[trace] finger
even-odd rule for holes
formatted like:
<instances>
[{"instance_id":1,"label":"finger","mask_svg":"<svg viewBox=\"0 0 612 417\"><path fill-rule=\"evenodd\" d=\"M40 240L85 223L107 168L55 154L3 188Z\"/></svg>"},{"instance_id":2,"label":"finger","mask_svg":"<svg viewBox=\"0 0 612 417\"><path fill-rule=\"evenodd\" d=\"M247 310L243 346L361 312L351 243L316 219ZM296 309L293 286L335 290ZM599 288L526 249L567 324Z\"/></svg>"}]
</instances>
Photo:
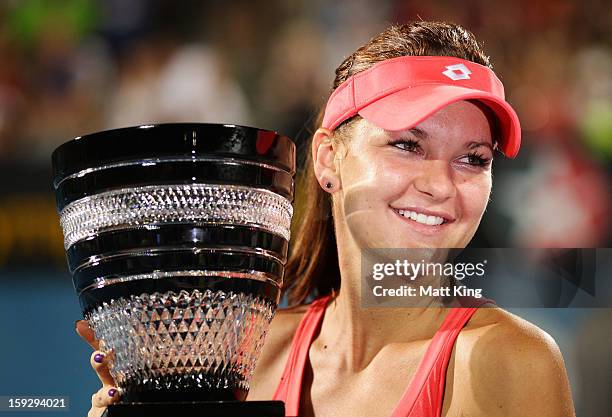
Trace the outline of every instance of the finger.
<instances>
[{"instance_id":1,"label":"finger","mask_svg":"<svg viewBox=\"0 0 612 417\"><path fill-rule=\"evenodd\" d=\"M87 417L102 417L107 408L105 407L97 407L93 406L93 395L92 397L92 406L87 415Z\"/></svg>"},{"instance_id":2,"label":"finger","mask_svg":"<svg viewBox=\"0 0 612 417\"><path fill-rule=\"evenodd\" d=\"M92 406L87 415L87 417L101 417L104 412L107 409L105 408L100 408L94 407Z\"/></svg>"},{"instance_id":3,"label":"finger","mask_svg":"<svg viewBox=\"0 0 612 417\"><path fill-rule=\"evenodd\" d=\"M110 385L114 386L115 382L110 373L108 366L110 359L110 355L101 351L97 350L91 353L90 360L90 364L94 369L103 385Z\"/></svg>"},{"instance_id":4,"label":"finger","mask_svg":"<svg viewBox=\"0 0 612 417\"><path fill-rule=\"evenodd\" d=\"M86 320L80 320L76 322L76 331L79 335L82 338L95 350L99 350L99 341L95 337L95 333L90 327Z\"/></svg>"},{"instance_id":5,"label":"finger","mask_svg":"<svg viewBox=\"0 0 612 417\"><path fill-rule=\"evenodd\" d=\"M104 385L102 388L92 395L92 406L98 408L106 407L118 401L120 397L120 391L117 387L110 385Z\"/></svg>"}]
</instances>

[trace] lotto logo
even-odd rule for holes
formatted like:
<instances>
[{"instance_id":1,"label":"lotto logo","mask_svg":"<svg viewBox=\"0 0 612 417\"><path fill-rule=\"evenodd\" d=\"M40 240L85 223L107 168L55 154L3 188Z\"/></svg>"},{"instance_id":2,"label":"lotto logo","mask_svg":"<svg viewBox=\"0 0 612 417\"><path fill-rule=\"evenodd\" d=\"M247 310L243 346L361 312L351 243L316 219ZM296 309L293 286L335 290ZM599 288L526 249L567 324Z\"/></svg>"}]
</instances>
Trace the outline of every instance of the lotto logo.
<instances>
[{"instance_id":1,"label":"lotto logo","mask_svg":"<svg viewBox=\"0 0 612 417\"><path fill-rule=\"evenodd\" d=\"M447 70L441 73L453 80L471 79L470 78L471 71L463 64L453 64L455 65L446 66Z\"/></svg>"}]
</instances>

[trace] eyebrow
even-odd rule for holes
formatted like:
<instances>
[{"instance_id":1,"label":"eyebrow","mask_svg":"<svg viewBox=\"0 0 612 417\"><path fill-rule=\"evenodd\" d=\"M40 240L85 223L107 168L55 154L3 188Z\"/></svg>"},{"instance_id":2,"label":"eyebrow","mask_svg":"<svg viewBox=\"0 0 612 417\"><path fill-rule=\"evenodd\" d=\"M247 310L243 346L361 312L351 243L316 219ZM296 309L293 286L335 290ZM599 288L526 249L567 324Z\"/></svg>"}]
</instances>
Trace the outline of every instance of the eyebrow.
<instances>
[{"instance_id":1,"label":"eyebrow","mask_svg":"<svg viewBox=\"0 0 612 417\"><path fill-rule=\"evenodd\" d=\"M412 134L418 138L424 140L430 138L427 132L417 127L413 127L407 131ZM487 147L493 151L493 146L487 141L472 141L466 144L468 149L476 148L482 146Z\"/></svg>"},{"instance_id":2,"label":"eyebrow","mask_svg":"<svg viewBox=\"0 0 612 417\"><path fill-rule=\"evenodd\" d=\"M467 148L470 149L476 148L481 146L488 147L493 153L493 146L487 141L472 141L467 144Z\"/></svg>"},{"instance_id":3,"label":"eyebrow","mask_svg":"<svg viewBox=\"0 0 612 417\"><path fill-rule=\"evenodd\" d=\"M419 128L415 127L409 129L409 132L415 136L420 139L425 139L429 138L429 136L427 132Z\"/></svg>"}]
</instances>

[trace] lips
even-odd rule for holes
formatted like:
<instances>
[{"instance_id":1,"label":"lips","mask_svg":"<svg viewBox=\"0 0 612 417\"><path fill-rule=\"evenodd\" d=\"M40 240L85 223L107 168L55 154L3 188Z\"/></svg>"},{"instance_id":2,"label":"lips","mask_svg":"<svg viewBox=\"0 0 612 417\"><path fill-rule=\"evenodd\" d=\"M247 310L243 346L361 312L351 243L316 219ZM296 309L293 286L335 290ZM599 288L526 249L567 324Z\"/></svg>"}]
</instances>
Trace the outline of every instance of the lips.
<instances>
[{"instance_id":1,"label":"lips","mask_svg":"<svg viewBox=\"0 0 612 417\"><path fill-rule=\"evenodd\" d=\"M439 217L443 219L445 223L449 223L455 221L455 217L445 212L429 210L427 209L416 207L394 207L390 206L393 210L397 211L412 212L416 213L417 217L420 214L427 216Z\"/></svg>"},{"instance_id":2,"label":"lips","mask_svg":"<svg viewBox=\"0 0 612 417\"><path fill-rule=\"evenodd\" d=\"M431 226L435 225L439 225L444 223L444 218L439 216L425 215L425 214L410 210L404 210L400 209L396 211L404 217L408 218L421 224L431 225Z\"/></svg>"},{"instance_id":3,"label":"lips","mask_svg":"<svg viewBox=\"0 0 612 417\"><path fill-rule=\"evenodd\" d=\"M396 215L409 224L418 231L428 233L436 233L444 228L455 220L453 217L445 213L432 211L413 207L407 208L400 208L390 207L396 214Z\"/></svg>"}]
</instances>

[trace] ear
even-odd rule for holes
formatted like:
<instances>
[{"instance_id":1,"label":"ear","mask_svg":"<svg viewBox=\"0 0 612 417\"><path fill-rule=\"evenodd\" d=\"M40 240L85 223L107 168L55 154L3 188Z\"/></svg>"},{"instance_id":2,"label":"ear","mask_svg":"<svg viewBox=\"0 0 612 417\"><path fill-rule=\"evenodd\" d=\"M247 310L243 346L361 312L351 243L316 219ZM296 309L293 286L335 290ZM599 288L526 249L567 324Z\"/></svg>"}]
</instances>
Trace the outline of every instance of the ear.
<instances>
[{"instance_id":1,"label":"ear","mask_svg":"<svg viewBox=\"0 0 612 417\"><path fill-rule=\"evenodd\" d=\"M340 189L340 185L339 168L336 164L336 158L340 158L338 146L332 141L332 132L325 128L320 128L313 134L312 146L311 150L312 154L312 160L314 164L314 171L320 185L325 191L332 192ZM329 181L333 184L333 188L329 189L324 185Z\"/></svg>"}]
</instances>

